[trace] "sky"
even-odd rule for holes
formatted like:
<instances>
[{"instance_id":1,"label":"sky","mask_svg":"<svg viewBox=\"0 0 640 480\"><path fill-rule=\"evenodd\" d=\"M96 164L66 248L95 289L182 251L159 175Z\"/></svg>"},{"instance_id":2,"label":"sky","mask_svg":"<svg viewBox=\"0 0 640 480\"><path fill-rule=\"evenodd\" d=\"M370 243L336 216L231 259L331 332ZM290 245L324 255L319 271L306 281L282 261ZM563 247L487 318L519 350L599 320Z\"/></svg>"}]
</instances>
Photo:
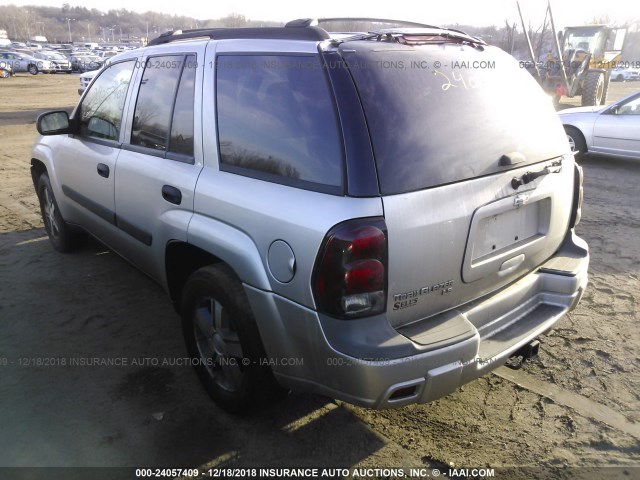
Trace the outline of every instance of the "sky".
<instances>
[{"instance_id":1,"label":"sky","mask_svg":"<svg viewBox=\"0 0 640 480\"><path fill-rule=\"evenodd\" d=\"M111 0L107 3L102 0L0 0L0 5L14 4L19 6L34 5L61 7L63 3L97 9L103 11L122 8L138 12L153 11L161 13L189 16L198 19L211 19L223 17L233 13L241 14L252 20L287 21L295 18L342 17L373 17L406 20L438 25L446 25L503 26L506 19L518 22L518 14L515 0L461 0L409 2L405 1L355 0L348 2L302 2L295 0L216 0L208 3L192 1L178 2L174 0ZM607 14L612 22L623 23L632 20L640 20L640 10L633 0L554 0L552 4L553 14L558 28L570 25L577 25ZM546 6L546 0L520 0L524 15L534 27L543 22Z\"/></svg>"}]
</instances>

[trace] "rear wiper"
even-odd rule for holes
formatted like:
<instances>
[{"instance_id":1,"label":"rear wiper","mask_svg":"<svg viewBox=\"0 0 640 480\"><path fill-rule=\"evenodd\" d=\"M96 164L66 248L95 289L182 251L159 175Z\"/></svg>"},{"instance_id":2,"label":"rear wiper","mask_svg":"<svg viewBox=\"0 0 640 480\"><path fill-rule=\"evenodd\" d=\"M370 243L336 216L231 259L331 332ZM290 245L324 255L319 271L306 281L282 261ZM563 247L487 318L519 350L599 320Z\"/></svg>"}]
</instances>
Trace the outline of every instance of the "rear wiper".
<instances>
[{"instance_id":1,"label":"rear wiper","mask_svg":"<svg viewBox=\"0 0 640 480\"><path fill-rule=\"evenodd\" d=\"M541 170L537 172L527 172L519 178L515 177L511 180L511 185L514 190L516 190L521 186L530 183L536 179L545 175L561 172L562 168L562 159L561 159L554 162L548 166Z\"/></svg>"}]
</instances>

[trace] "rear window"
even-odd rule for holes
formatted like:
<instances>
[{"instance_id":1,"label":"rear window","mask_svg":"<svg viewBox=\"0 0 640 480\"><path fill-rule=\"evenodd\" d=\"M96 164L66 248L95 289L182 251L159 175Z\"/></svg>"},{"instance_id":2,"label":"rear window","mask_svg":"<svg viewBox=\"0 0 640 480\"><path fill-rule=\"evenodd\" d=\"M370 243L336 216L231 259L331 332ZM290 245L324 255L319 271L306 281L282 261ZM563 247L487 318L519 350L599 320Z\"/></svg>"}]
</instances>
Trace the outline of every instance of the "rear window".
<instances>
[{"instance_id":1,"label":"rear window","mask_svg":"<svg viewBox=\"0 0 640 480\"><path fill-rule=\"evenodd\" d=\"M486 47L482 52L469 46L453 45L406 46L394 43L346 42L341 47L341 53L349 65L362 101L372 140L382 194L402 193L460 181L486 175L555 157L567 151L566 137L548 96L544 94L535 81L512 57L494 47ZM512 155L517 152L526 159L512 167L499 167L499 159L504 155Z\"/></svg>"}]
</instances>

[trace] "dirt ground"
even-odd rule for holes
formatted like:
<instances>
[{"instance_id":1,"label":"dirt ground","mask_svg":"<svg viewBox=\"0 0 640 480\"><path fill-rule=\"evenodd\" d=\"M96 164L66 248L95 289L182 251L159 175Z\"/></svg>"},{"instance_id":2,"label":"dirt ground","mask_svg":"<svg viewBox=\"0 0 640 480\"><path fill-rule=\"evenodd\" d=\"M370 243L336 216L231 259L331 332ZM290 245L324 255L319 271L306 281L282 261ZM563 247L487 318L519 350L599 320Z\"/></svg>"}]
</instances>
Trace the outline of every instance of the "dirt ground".
<instances>
[{"instance_id":1,"label":"dirt ground","mask_svg":"<svg viewBox=\"0 0 640 480\"><path fill-rule=\"evenodd\" d=\"M513 473L497 469L496 478L594 478L640 478L640 328L640 164L597 158L585 160L585 204L578 232L591 246L590 285L579 307L541 339L541 358L517 371L501 368L497 372L466 385L448 397L429 404L388 411L370 411L317 396L293 394L280 403L247 417L234 417L220 410L209 400L190 367L174 363L186 356L178 319L160 287L94 240L76 255L54 253L45 236L29 172L30 147L35 137L35 118L40 111L71 108L77 100L77 75L22 75L0 82L0 466L263 467L426 467L431 468L518 467ZM76 358L88 363L93 358L125 359L127 366L69 365ZM639 89L640 84L611 84L611 101Z\"/></svg>"}]
</instances>

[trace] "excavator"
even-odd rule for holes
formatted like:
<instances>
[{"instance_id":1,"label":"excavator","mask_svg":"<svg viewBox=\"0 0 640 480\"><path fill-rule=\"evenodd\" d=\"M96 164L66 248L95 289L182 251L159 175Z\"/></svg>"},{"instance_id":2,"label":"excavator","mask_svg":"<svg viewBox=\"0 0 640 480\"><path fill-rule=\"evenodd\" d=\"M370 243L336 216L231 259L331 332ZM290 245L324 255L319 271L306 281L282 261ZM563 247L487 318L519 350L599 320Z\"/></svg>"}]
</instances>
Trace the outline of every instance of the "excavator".
<instances>
[{"instance_id":1,"label":"excavator","mask_svg":"<svg viewBox=\"0 0 640 480\"><path fill-rule=\"evenodd\" d=\"M553 46L555 51L549 53L545 62L536 62L531 41L518 2L518 8L532 63L531 73L535 76L544 90L553 96L556 105L562 96L571 97L581 96L581 106L605 105L612 70L620 59L626 35L626 28L618 28L599 24L569 27L560 32L556 32L549 1L547 11L553 35Z\"/></svg>"}]
</instances>

